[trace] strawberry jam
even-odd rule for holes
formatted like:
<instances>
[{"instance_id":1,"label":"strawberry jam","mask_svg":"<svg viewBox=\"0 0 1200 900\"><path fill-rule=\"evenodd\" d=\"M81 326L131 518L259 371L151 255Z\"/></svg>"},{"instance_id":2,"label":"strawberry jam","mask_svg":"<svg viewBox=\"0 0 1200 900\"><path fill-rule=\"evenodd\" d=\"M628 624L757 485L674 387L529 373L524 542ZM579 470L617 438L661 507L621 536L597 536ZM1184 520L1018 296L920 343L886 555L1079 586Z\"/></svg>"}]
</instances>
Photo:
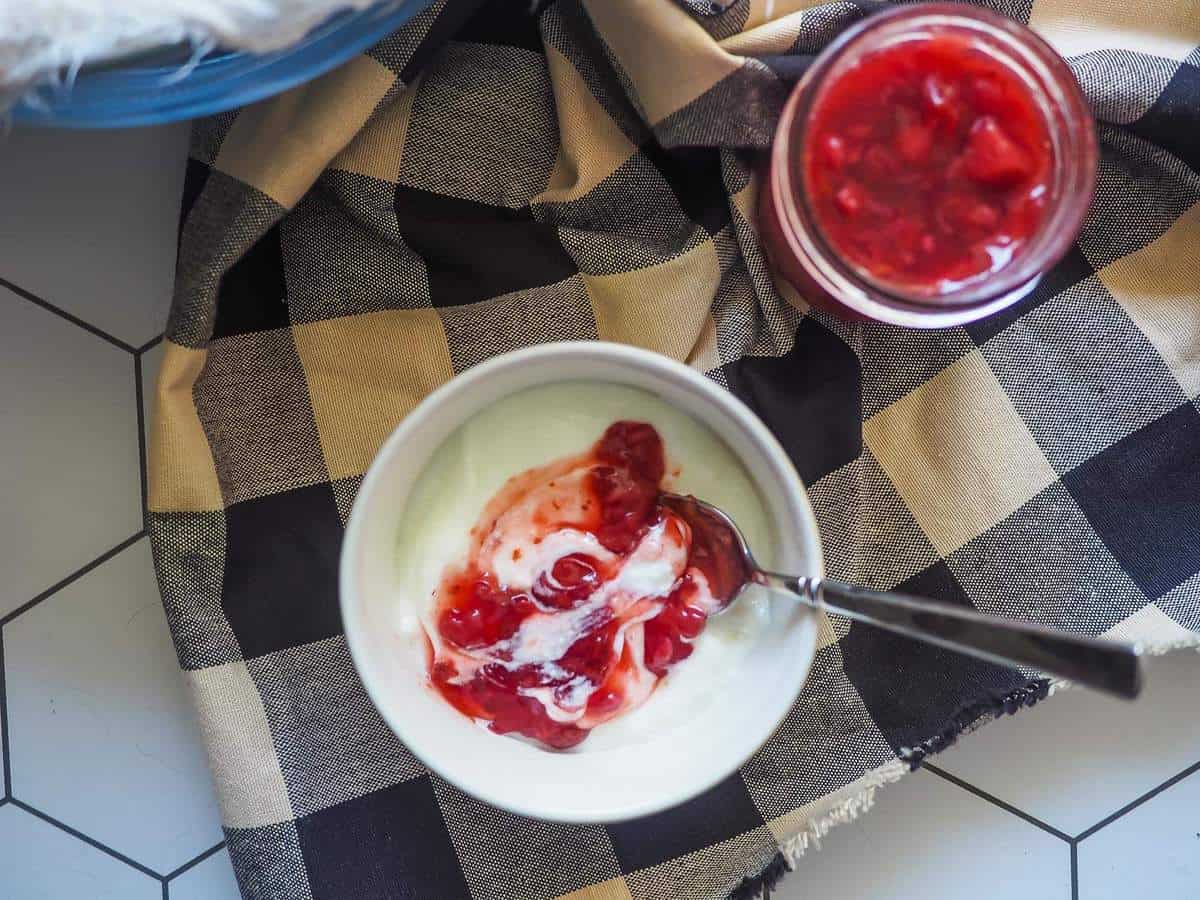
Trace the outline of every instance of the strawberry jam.
<instances>
[{"instance_id":1,"label":"strawberry jam","mask_svg":"<svg viewBox=\"0 0 1200 900\"><path fill-rule=\"evenodd\" d=\"M875 281L935 297L1009 266L1044 222L1053 165L1052 143L1047 123L1030 89L1012 70L964 36L950 32L891 44L867 53L825 88L814 103L800 165L811 212L821 234L836 252Z\"/></svg>"},{"instance_id":2,"label":"strawberry jam","mask_svg":"<svg viewBox=\"0 0 1200 900\"><path fill-rule=\"evenodd\" d=\"M497 733L521 735L552 749L566 749L584 740L590 729L643 703L672 666L687 658L708 617L728 602L734 590L722 560L703 539L693 548L693 531L683 518L659 500L666 469L663 443L652 425L621 420L611 425L589 452L517 474L489 502L473 531L467 562L448 568L438 588L432 630L431 683L449 703Z\"/></svg>"},{"instance_id":3,"label":"strawberry jam","mask_svg":"<svg viewBox=\"0 0 1200 900\"><path fill-rule=\"evenodd\" d=\"M834 39L805 71L782 109L758 199L760 235L784 295L852 320L871 320L914 328L947 328L977 321L1021 302L1071 247L1085 219L1094 190L1098 154L1093 115L1069 67L1049 44L1023 24L972 3L903 3L868 15Z\"/></svg>"}]
</instances>

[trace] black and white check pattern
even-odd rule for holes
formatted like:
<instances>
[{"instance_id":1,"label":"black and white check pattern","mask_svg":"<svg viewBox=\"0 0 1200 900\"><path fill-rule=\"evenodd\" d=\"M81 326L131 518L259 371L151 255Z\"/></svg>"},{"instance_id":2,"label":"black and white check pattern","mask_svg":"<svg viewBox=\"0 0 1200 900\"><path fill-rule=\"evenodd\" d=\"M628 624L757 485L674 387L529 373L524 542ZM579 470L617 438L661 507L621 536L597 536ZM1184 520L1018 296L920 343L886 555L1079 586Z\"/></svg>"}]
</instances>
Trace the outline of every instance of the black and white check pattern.
<instances>
[{"instance_id":1,"label":"black and white check pattern","mask_svg":"<svg viewBox=\"0 0 1200 900\"><path fill-rule=\"evenodd\" d=\"M526 5L445 0L362 58L302 89L196 126L185 195L177 289L159 386L150 475L151 525L162 597L208 744L233 862L246 898L623 898L748 896L779 875L814 839L869 806L872 792L983 721L1045 697L1046 681L842 621L826 621L809 683L782 728L742 770L691 803L637 822L581 828L526 820L483 805L432 776L386 727L361 690L342 636L335 594L339 544L354 492L380 441L431 388L494 354L548 339L602 339L636 343L689 362L746 401L779 437L812 493L832 575L1097 635L1116 629L1156 650L1196 642L1200 618L1200 33L1172 0L1157 0L1139 15L1164 17L1146 39L1108 3L1043 0L990 4L1081 50L1069 59L1099 118L1102 150L1097 198L1075 247L1020 306L983 322L936 333L841 322L816 312L768 270L754 225L759 156L791 77L838 30L879 5L730 2L572 0Z\"/></svg>"}]
</instances>

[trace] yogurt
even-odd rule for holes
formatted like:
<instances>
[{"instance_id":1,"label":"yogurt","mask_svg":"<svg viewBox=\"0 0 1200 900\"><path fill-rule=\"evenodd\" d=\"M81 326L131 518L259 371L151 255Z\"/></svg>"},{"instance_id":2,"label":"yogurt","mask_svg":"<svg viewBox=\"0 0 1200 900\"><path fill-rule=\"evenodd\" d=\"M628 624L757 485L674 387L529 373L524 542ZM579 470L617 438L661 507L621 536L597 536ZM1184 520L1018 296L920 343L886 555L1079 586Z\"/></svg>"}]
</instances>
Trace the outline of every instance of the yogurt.
<instances>
[{"instance_id":1,"label":"yogurt","mask_svg":"<svg viewBox=\"0 0 1200 900\"><path fill-rule=\"evenodd\" d=\"M697 713L722 688L723 676L751 650L770 618L766 597L752 586L729 611L721 612L729 597L714 597L700 559L692 559L689 525L658 502L658 489L694 494L731 512L759 554L769 558L771 545L761 500L738 461L714 433L647 392L608 383L566 382L528 390L501 400L466 423L438 449L413 490L401 524L398 550L399 586L394 627L403 634L424 633L430 645L430 687L486 727L560 750L577 746L583 752L646 739Z\"/></svg>"}]
</instances>

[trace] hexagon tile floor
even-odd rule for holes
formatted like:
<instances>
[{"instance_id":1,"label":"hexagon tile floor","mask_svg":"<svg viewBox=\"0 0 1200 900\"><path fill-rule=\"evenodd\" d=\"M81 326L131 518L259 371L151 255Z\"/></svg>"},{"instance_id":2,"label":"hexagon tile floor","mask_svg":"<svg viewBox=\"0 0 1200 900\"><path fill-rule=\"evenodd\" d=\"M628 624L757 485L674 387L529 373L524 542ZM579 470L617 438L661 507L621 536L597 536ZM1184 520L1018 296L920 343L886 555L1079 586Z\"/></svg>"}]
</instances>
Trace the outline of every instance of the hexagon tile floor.
<instances>
[{"instance_id":1,"label":"hexagon tile floor","mask_svg":"<svg viewBox=\"0 0 1200 900\"><path fill-rule=\"evenodd\" d=\"M221 836L211 782L182 687L153 576L144 523L145 395L157 369L157 343L170 293L186 127L113 133L15 133L0 141L0 565L6 576L0 591L0 899L84 898L234 900L237 890ZM1200 655L1187 653L1150 661L1146 696L1131 706L1074 690L964 739L922 771L880 792L874 812L831 833L778 888L776 900L918 897L935 900L1155 897L1159 900L1200 898Z\"/></svg>"}]
</instances>

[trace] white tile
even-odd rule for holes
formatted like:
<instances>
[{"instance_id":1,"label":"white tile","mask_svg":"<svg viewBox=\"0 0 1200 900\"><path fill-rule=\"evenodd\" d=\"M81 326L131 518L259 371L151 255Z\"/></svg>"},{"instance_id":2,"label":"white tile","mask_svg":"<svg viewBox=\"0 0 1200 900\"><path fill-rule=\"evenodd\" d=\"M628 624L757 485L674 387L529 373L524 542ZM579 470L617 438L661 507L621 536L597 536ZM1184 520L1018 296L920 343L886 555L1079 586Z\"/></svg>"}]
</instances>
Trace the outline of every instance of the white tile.
<instances>
[{"instance_id":1,"label":"white tile","mask_svg":"<svg viewBox=\"0 0 1200 900\"><path fill-rule=\"evenodd\" d=\"M148 129L64 132L40 129L16 130L0 141L0 275L136 347L162 332L173 284L178 215L187 145L187 123Z\"/></svg>"},{"instance_id":2,"label":"white tile","mask_svg":"<svg viewBox=\"0 0 1200 900\"><path fill-rule=\"evenodd\" d=\"M824 839L820 851L810 850L772 894L773 900L873 900L877 898L928 898L932 900L1029 900L1065 900L1070 896L1069 849L1066 843L983 800L931 774L919 771L877 792L875 807L859 820L836 828Z\"/></svg>"},{"instance_id":3,"label":"white tile","mask_svg":"<svg viewBox=\"0 0 1200 900\"><path fill-rule=\"evenodd\" d=\"M1200 759L1200 719L1194 713L1200 688L1200 653L1185 651L1146 660L1146 684L1141 698L1131 704L1077 688L1061 692L1035 707L999 720L966 737L931 762L1068 834L1076 835Z\"/></svg>"},{"instance_id":4,"label":"white tile","mask_svg":"<svg viewBox=\"0 0 1200 900\"><path fill-rule=\"evenodd\" d=\"M0 605L1 617L138 531L141 525L133 356L0 287L0 479Z\"/></svg>"},{"instance_id":5,"label":"white tile","mask_svg":"<svg viewBox=\"0 0 1200 900\"><path fill-rule=\"evenodd\" d=\"M222 840L212 785L155 583L147 539L142 540L13 621L5 629L11 760L14 796L160 873L170 871Z\"/></svg>"},{"instance_id":6,"label":"white tile","mask_svg":"<svg viewBox=\"0 0 1200 900\"><path fill-rule=\"evenodd\" d=\"M88 898L92 900L157 900L162 895L159 883L125 864L43 821L9 804L0 809L0 895L9 900L65 900L69 898Z\"/></svg>"},{"instance_id":7,"label":"white tile","mask_svg":"<svg viewBox=\"0 0 1200 900\"><path fill-rule=\"evenodd\" d=\"M228 852L224 849L171 881L169 888L169 900L241 900Z\"/></svg>"},{"instance_id":8,"label":"white tile","mask_svg":"<svg viewBox=\"0 0 1200 900\"><path fill-rule=\"evenodd\" d=\"M1078 847L1079 896L1088 900L1118 900L1152 896L1157 900L1195 900L1200 892L1200 774L1194 773L1082 841Z\"/></svg>"}]
</instances>

